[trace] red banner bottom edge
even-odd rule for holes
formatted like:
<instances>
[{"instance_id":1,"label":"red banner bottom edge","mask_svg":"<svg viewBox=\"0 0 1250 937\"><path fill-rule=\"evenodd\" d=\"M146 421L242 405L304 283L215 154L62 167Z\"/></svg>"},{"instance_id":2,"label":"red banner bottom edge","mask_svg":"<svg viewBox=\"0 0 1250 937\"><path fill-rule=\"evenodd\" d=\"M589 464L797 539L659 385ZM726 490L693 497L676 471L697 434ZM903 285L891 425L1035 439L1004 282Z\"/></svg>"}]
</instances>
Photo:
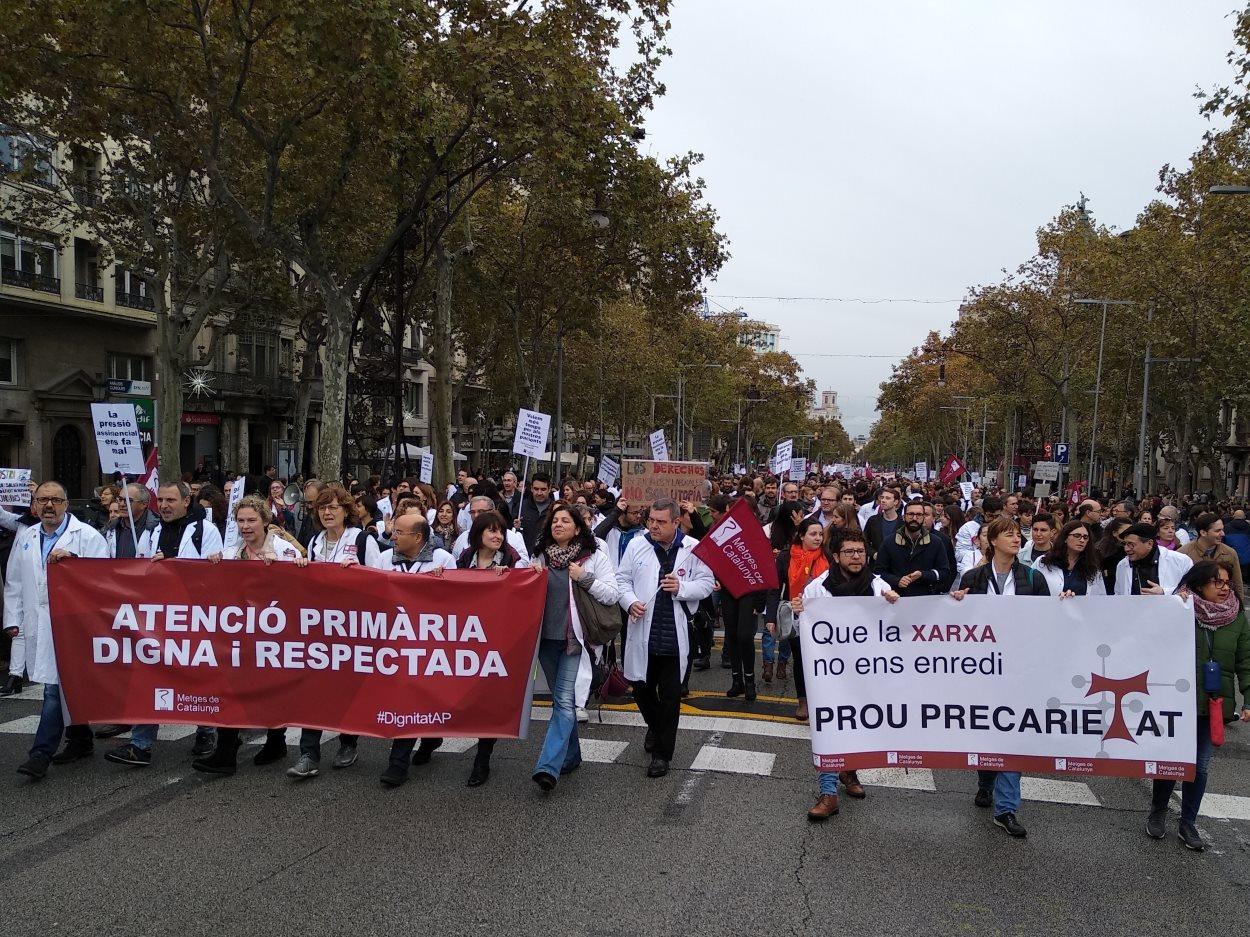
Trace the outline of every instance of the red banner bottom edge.
<instances>
[{"instance_id":1,"label":"red banner bottom edge","mask_svg":"<svg viewBox=\"0 0 1250 937\"><path fill-rule=\"evenodd\" d=\"M389 741L397 739L442 738L466 738L521 739L521 727L514 723L506 728L479 726L480 732L473 729L427 726L404 727L380 733L374 725L368 730L350 727L311 724L279 724L266 726L244 723L233 723L220 717L203 719L176 717L166 711L158 714L146 713L138 716L123 711L121 715L106 717L93 712L86 722L91 725L179 725L199 727L265 731L269 729L306 729L330 733L344 734Z\"/></svg>"},{"instance_id":2,"label":"red banner bottom edge","mask_svg":"<svg viewBox=\"0 0 1250 937\"><path fill-rule=\"evenodd\" d=\"M964 770L1011 771L1093 777L1112 777L1155 780L1194 780L1195 764L1182 762L1060 756L1037 756L976 752L875 751L832 755L813 755L814 766L825 771L845 771L878 768L915 768Z\"/></svg>"}]
</instances>

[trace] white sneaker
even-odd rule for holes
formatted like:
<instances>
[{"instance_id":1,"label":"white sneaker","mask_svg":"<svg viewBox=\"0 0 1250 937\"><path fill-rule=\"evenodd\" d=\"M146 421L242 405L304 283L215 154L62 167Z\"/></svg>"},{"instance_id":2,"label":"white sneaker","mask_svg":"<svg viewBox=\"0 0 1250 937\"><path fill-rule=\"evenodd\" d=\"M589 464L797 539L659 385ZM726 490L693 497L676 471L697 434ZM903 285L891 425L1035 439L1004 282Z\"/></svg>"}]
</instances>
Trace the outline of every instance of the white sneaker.
<instances>
[{"instance_id":1,"label":"white sneaker","mask_svg":"<svg viewBox=\"0 0 1250 937\"><path fill-rule=\"evenodd\" d=\"M301 779L305 779L317 776L319 773L319 767L317 762L307 755L301 755L295 764L287 769L287 775L294 778Z\"/></svg>"},{"instance_id":2,"label":"white sneaker","mask_svg":"<svg viewBox=\"0 0 1250 937\"><path fill-rule=\"evenodd\" d=\"M576 707L576 719L578 723L587 723L589 719L587 710L583 707Z\"/></svg>"}]
</instances>

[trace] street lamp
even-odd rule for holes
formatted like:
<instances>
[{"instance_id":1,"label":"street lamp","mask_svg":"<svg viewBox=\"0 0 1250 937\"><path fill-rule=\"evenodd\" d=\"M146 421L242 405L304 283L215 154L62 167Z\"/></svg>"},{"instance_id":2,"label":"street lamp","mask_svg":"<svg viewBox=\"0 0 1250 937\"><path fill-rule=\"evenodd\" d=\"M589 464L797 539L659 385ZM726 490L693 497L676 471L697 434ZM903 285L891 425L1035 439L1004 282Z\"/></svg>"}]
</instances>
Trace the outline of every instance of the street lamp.
<instances>
[{"instance_id":1,"label":"street lamp","mask_svg":"<svg viewBox=\"0 0 1250 937\"><path fill-rule=\"evenodd\" d=\"M1208 194L1213 195L1227 195L1231 196L1246 195L1250 195L1250 186L1244 185L1232 185L1226 184L1211 186L1208 190Z\"/></svg>"},{"instance_id":2,"label":"street lamp","mask_svg":"<svg viewBox=\"0 0 1250 937\"><path fill-rule=\"evenodd\" d=\"M1078 298L1073 301L1075 305L1100 305L1102 310L1098 358L1096 374L1096 385L1094 393L1093 415L1091 429L1091 444L1089 452L1089 465L1088 470L1089 484L1092 489L1094 480L1096 444L1097 420L1099 403L1107 311L1109 305L1131 306L1135 304L1131 301L1088 298Z\"/></svg>"}]
</instances>

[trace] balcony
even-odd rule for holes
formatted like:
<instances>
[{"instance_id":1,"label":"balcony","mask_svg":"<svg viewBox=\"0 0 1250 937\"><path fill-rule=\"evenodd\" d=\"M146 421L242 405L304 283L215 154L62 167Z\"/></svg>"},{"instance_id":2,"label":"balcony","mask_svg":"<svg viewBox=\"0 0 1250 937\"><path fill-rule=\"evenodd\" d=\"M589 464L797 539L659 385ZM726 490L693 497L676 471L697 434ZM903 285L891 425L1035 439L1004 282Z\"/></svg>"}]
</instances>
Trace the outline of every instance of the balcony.
<instances>
[{"instance_id":1,"label":"balcony","mask_svg":"<svg viewBox=\"0 0 1250 937\"><path fill-rule=\"evenodd\" d=\"M77 282L75 285L75 294L77 298L100 303L104 303L104 293L103 288L98 286Z\"/></svg>"},{"instance_id":2,"label":"balcony","mask_svg":"<svg viewBox=\"0 0 1250 937\"><path fill-rule=\"evenodd\" d=\"M8 268L4 268L0 273L0 282L28 289L56 295L60 295L61 283L59 278L46 276Z\"/></svg>"},{"instance_id":3,"label":"balcony","mask_svg":"<svg viewBox=\"0 0 1250 937\"><path fill-rule=\"evenodd\" d=\"M127 293L119 290L116 294L116 305L124 307L150 311L154 310L154 300L150 297L134 293Z\"/></svg>"},{"instance_id":4,"label":"balcony","mask_svg":"<svg viewBox=\"0 0 1250 937\"><path fill-rule=\"evenodd\" d=\"M296 397L295 383L291 378L280 376L259 376L214 370L208 371L214 390L222 395L292 399Z\"/></svg>"}]
</instances>

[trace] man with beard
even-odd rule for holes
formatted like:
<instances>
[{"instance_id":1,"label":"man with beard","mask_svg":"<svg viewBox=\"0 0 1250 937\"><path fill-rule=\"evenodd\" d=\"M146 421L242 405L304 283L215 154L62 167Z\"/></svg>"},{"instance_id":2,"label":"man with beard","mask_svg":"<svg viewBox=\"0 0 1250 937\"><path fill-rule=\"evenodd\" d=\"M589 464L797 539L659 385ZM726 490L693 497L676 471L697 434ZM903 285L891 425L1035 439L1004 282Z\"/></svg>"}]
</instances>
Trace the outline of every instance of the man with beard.
<instances>
[{"instance_id":1,"label":"man with beard","mask_svg":"<svg viewBox=\"0 0 1250 937\"><path fill-rule=\"evenodd\" d=\"M876 557L875 572L903 597L938 594L949 575L949 560L945 545L935 538L925 526L926 502L919 500L908 501L903 513L903 522L896 530L893 536L881 544Z\"/></svg>"}]
</instances>

